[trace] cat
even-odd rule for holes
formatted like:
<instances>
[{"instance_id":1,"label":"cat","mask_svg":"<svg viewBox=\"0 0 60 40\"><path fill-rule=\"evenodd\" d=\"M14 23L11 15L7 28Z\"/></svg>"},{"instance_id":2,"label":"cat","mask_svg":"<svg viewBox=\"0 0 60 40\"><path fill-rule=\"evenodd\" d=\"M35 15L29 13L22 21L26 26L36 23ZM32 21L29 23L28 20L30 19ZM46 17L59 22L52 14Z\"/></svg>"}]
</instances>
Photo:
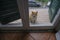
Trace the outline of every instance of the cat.
<instances>
[{"instance_id":1,"label":"cat","mask_svg":"<svg viewBox=\"0 0 60 40\"><path fill-rule=\"evenodd\" d=\"M33 12L29 15L29 19L30 23L36 23L37 19L37 16L38 12L36 11L31 11Z\"/></svg>"}]
</instances>

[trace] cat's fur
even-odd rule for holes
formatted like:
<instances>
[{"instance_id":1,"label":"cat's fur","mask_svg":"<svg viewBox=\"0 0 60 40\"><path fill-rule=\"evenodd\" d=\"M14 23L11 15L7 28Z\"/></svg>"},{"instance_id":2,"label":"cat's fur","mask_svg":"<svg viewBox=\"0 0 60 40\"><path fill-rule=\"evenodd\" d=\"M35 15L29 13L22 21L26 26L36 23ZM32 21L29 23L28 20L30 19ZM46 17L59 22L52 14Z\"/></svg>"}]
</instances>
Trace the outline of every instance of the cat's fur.
<instances>
[{"instance_id":1,"label":"cat's fur","mask_svg":"<svg viewBox=\"0 0 60 40\"><path fill-rule=\"evenodd\" d=\"M38 12L36 11L37 12L32 11L32 12L29 16L29 21L32 23L36 23L37 19L37 16Z\"/></svg>"}]
</instances>

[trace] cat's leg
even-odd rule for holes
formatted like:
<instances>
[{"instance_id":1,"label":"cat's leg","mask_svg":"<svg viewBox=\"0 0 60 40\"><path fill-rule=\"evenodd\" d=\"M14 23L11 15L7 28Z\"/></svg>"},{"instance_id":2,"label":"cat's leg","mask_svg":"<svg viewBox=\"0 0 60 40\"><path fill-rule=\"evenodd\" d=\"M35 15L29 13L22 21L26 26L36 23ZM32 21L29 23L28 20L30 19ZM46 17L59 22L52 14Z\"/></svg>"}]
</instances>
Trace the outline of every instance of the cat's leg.
<instances>
[{"instance_id":1,"label":"cat's leg","mask_svg":"<svg viewBox=\"0 0 60 40\"><path fill-rule=\"evenodd\" d=\"M36 23L36 19L35 20L34 18L33 23Z\"/></svg>"},{"instance_id":2,"label":"cat's leg","mask_svg":"<svg viewBox=\"0 0 60 40\"><path fill-rule=\"evenodd\" d=\"M36 20L31 20L31 24L32 22L34 25L35 21Z\"/></svg>"}]
</instances>

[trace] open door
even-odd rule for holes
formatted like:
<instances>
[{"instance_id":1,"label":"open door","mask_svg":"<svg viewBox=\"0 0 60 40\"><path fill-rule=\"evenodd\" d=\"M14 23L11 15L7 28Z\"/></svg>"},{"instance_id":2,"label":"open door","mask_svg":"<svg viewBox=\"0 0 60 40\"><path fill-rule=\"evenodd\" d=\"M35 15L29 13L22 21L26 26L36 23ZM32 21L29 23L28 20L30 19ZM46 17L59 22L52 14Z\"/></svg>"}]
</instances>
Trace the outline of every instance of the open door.
<instances>
[{"instance_id":1,"label":"open door","mask_svg":"<svg viewBox=\"0 0 60 40\"><path fill-rule=\"evenodd\" d=\"M50 6L49 9L49 14L50 20L52 23L54 19L60 6L60 0L50 0L52 1Z\"/></svg>"}]
</instances>

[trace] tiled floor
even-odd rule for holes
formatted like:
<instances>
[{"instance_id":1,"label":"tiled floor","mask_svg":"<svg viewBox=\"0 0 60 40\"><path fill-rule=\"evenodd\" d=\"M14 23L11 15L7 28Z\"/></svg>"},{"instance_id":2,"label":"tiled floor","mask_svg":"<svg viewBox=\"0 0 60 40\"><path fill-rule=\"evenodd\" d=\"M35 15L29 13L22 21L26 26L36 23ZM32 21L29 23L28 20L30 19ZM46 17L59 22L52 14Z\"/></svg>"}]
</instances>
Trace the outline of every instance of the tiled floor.
<instances>
[{"instance_id":1,"label":"tiled floor","mask_svg":"<svg viewBox=\"0 0 60 40\"><path fill-rule=\"evenodd\" d=\"M25 33L15 32L7 33L9 32L0 34L0 39L3 40L23 40L21 39L26 40L56 40L55 34L53 33L48 32L40 33Z\"/></svg>"},{"instance_id":2,"label":"tiled floor","mask_svg":"<svg viewBox=\"0 0 60 40\"><path fill-rule=\"evenodd\" d=\"M30 34L26 35L24 39L27 40L56 40L55 35L54 33L28 33Z\"/></svg>"}]
</instances>

